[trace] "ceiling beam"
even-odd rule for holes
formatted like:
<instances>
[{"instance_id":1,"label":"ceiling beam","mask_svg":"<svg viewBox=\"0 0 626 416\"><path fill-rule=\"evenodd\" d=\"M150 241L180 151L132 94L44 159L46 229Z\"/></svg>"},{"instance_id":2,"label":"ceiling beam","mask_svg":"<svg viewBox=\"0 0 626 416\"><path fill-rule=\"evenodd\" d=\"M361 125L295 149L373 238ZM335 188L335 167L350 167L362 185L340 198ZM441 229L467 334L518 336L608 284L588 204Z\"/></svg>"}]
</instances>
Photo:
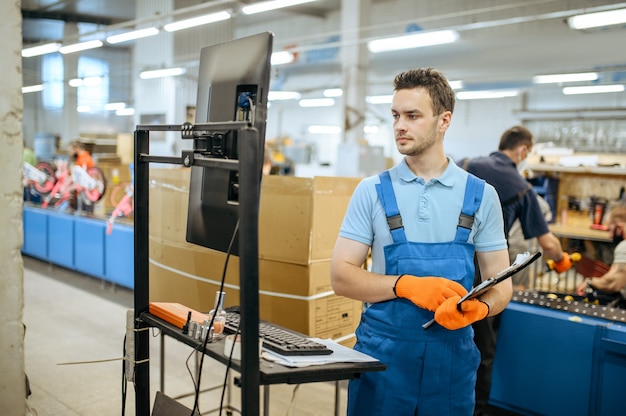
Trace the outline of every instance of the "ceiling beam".
<instances>
[{"instance_id":1,"label":"ceiling beam","mask_svg":"<svg viewBox=\"0 0 626 416\"><path fill-rule=\"evenodd\" d=\"M66 22L89 23L108 26L125 20L120 19L116 19L100 16L86 15L82 14L52 11L40 11L26 10L22 9L22 19L39 19L58 20Z\"/></svg>"}]
</instances>

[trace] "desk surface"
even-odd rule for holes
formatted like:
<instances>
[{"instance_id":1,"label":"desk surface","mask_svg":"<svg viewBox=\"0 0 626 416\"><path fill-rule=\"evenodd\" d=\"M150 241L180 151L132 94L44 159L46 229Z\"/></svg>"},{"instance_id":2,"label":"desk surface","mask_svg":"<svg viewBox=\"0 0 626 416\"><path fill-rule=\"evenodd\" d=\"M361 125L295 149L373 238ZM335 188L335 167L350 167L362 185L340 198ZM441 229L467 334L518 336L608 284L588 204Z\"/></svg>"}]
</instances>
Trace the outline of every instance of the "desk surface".
<instances>
[{"instance_id":1,"label":"desk surface","mask_svg":"<svg viewBox=\"0 0 626 416\"><path fill-rule=\"evenodd\" d=\"M597 230L593 229L588 226L574 225L550 224L549 229L555 236L560 237L575 239L603 242L611 242L608 231Z\"/></svg>"},{"instance_id":2,"label":"desk surface","mask_svg":"<svg viewBox=\"0 0 626 416\"><path fill-rule=\"evenodd\" d=\"M328 364L297 368L287 367L261 359L259 368L261 385L278 384L296 384L312 382L330 381L356 378L360 373L372 371L383 371L387 368L381 361L358 363L344 363ZM149 313L142 313L141 320L147 325L159 328L166 334L198 350L201 350L201 342L183 334L179 328ZM224 353L224 339L209 343L206 347L206 354L212 358L228 366L228 358ZM233 360L230 365L236 371L241 372L240 360Z\"/></svg>"},{"instance_id":3,"label":"desk surface","mask_svg":"<svg viewBox=\"0 0 626 416\"><path fill-rule=\"evenodd\" d=\"M589 214L586 212L572 211L567 211L566 223L558 222L554 224L549 224L549 230L558 237L603 242L611 242L608 231L604 231L591 228L591 220Z\"/></svg>"}]
</instances>

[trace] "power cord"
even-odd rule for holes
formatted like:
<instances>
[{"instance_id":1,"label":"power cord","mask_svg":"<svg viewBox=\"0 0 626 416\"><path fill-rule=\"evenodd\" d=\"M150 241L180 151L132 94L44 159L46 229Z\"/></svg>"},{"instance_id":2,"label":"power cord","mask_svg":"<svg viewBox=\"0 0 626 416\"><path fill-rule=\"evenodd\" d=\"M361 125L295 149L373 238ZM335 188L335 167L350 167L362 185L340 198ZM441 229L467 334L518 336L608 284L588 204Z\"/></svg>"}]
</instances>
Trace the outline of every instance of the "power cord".
<instances>
[{"instance_id":1,"label":"power cord","mask_svg":"<svg viewBox=\"0 0 626 416\"><path fill-rule=\"evenodd\" d=\"M201 378L202 371L206 348L209 338L211 338L212 331L208 330L204 339L201 352L201 358L198 370L195 392L194 405L191 412L191 416L195 416L197 411L199 411L199 401ZM238 219L233 231L226 255L225 261L222 274L219 291L223 291L228 264L235 239L238 233L239 219ZM208 328L213 328L214 321L216 313L214 313L211 317ZM219 416L221 416L222 410L222 406L220 403ZM226 372L228 373L228 368L230 368L230 358Z\"/></svg>"},{"instance_id":2,"label":"power cord","mask_svg":"<svg viewBox=\"0 0 626 416\"><path fill-rule=\"evenodd\" d=\"M122 362L122 402L121 415L124 416L125 414L126 404L127 390L126 367L126 363L123 359ZM124 336L123 347L123 356L126 356L126 339L127 335Z\"/></svg>"}]
</instances>

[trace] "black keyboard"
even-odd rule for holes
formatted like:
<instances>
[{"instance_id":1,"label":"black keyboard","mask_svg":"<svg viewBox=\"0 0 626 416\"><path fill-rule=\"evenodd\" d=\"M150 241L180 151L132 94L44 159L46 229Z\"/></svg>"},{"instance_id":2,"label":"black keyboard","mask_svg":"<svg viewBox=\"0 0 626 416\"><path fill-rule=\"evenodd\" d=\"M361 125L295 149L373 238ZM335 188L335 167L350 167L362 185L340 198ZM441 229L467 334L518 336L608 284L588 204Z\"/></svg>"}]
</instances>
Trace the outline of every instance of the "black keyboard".
<instances>
[{"instance_id":1,"label":"black keyboard","mask_svg":"<svg viewBox=\"0 0 626 416\"><path fill-rule=\"evenodd\" d=\"M263 347L276 353L283 356L306 355L331 355L333 351L324 345L315 341L294 333L286 329L279 327L267 322L259 322L259 336L263 342ZM235 311L227 311L225 328L225 332L230 334L238 332L240 320L240 314Z\"/></svg>"}]
</instances>

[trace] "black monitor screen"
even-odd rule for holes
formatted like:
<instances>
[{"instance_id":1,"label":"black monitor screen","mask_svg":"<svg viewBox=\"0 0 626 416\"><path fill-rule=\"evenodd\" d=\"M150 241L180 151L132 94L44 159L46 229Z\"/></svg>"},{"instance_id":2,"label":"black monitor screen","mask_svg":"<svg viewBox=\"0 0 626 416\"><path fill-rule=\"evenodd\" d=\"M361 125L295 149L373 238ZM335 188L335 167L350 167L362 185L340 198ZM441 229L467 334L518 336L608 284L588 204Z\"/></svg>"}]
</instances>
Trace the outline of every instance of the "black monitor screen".
<instances>
[{"instance_id":1,"label":"black monitor screen","mask_svg":"<svg viewBox=\"0 0 626 416\"><path fill-rule=\"evenodd\" d=\"M201 50L195 123L235 121L247 121L259 131L257 155L260 181L267 113L267 97L269 88L273 34L269 31L254 35L206 47ZM239 184L237 171L220 168L192 166L190 184L187 229L187 241L227 253L239 217L238 196ZM237 131L217 132L213 137L201 143L197 142L195 146L206 157L229 159L238 159ZM229 253L236 255L239 251L237 236Z\"/></svg>"}]
</instances>

